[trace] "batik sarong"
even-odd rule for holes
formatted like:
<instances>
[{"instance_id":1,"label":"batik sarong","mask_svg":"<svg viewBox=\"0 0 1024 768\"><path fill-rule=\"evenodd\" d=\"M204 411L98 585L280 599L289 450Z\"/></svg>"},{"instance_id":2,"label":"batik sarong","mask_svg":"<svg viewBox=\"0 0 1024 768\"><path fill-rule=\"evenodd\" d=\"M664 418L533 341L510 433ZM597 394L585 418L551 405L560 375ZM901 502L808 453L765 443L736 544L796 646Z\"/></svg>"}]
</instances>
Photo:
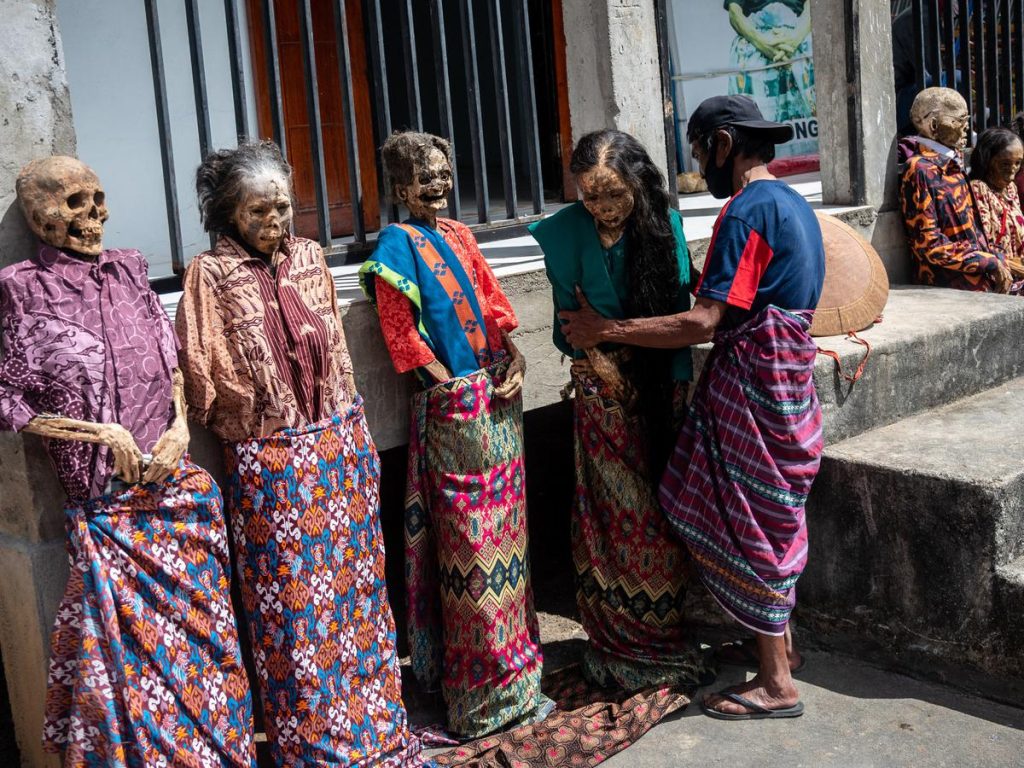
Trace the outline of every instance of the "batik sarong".
<instances>
[{"instance_id":1,"label":"batik sarong","mask_svg":"<svg viewBox=\"0 0 1024 768\"><path fill-rule=\"evenodd\" d=\"M813 380L816 346L808 334L811 312L788 312L771 306L735 329L717 333L677 446L661 484L660 501L669 521L686 543L704 584L729 614L754 632L782 636L796 599L795 586L807 559L807 533L803 508L819 466L822 449L821 415Z\"/></svg>"},{"instance_id":2,"label":"batik sarong","mask_svg":"<svg viewBox=\"0 0 1024 768\"><path fill-rule=\"evenodd\" d=\"M136 485L122 492L98 497L67 509L66 520L71 571L53 633L43 742L50 751L66 750L64 766L75 768L148 768L153 765L180 768L255 768L251 699L229 595L229 553L220 492L208 473L185 460L163 484Z\"/></svg>"},{"instance_id":3,"label":"batik sarong","mask_svg":"<svg viewBox=\"0 0 1024 768\"><path fill-rule=\"evenodd\" d=\"M502 401L494 395L495 380L501 380L508 363L499 364L437 385L414 396L409 455L409 478L406 505L406 559L411 653L414 673L425 688L442 690L446 704L448 729L464 737L478 737L531 717L544 700L540 691L542 657L529 577L521 396Z\"/></svg>"},{"instance_id":4,"label":"batik sarong","mask_svg":"<svg viewBox=\"0 0 1024 768\"><path fill-rule=\"evenodd\" d=\"M663 718L687 705L690 700L688 693L677 686L663 685L631 693L618 686L596 688L587 682L578 666L561 669L544 678L543 687L558 709L540 722L523 725L508 731L483 738L434 756L437 765L467 768L564 768L592 768L633 744Z\"/></svg>"},{"instance_id":5,"label":"batik sarong","mask_svg":"<svg viewBox=\"0 0 1024 768\"><path fill-rule=\"evenodd\" d=\"M231 489L230 509L241 587L261 690L267 736L277 766L380 766L419 765L420 744L408 731L395 644L395 628L386 590L383 540L379 520L379 459L367 429L361 399L346 412L311 425L237 443L226 450Z\"/></svg>"},{"instance_id":6,"label":"batik sarong","mask_svg":"<svg viewBox=\"0 0 1024 768\"><path fill-rule=\"evenodd\" d=\"M647 469L647 444L638 417L627 410L586 360L573 362L576 493L571 522L573 557L577 580L577 606L589 641L583 661L587 677L599 685L617 685L631 691L663 683L697 683L706 673L696 649L687 639L683 615L689 557L658 507L654 483Z\"/></svg>"}]
</instances>

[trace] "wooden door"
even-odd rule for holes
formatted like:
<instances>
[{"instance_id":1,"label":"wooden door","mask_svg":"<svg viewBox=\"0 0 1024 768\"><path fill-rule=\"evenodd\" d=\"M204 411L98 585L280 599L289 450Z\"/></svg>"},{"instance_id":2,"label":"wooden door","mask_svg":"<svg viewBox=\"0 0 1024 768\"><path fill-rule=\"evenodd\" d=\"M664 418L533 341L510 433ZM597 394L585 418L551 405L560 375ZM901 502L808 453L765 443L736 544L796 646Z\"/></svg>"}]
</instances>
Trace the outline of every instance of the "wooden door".
<instances>
[{"instance_id":1,"label":"wooden door","mask_svg":"<svg viewBox=\"0 0 1024 768\"><path fill-rule=\"evenodd\" d=\"M287 158L294 168L294 189L296 200L295 233L317 240L317 219L314 170L300 40L300 18L297 0L274 0ZM313 33L331 233L335 238L353 233L353 209L351 201L338 60L339 51L335 33L333 6L336 0L311 0ZM371 231L378 229L380 215L366 45L360 0L346 0L359 165L363 192L364 226ZM260 136L272 138L271 102L261 0L247 0L247 6Z\"/></svg>"}]
</instances>

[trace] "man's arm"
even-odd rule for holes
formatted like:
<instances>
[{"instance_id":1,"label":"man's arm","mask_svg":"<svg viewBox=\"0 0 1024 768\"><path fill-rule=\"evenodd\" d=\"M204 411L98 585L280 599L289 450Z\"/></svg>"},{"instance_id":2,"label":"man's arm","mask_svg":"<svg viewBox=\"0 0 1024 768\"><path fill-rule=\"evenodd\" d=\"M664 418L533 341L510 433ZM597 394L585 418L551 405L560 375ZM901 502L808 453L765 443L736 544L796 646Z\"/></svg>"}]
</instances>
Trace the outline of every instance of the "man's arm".
<instances>
[{"instance_id":1,"label":"man's arm","mask_svg":"<svg viewBox=\"0 0 1024 768\"><path fill-rule=\"evenodd\" d=\"M674 349L710 341L723 317L727 304L698 296L694 307L688 311L667 316L616 320L603 317L593 310L582 293L577 289L581 309L575 312L567 311L559 312L558 317L563 321L562 330L569 342L577 349L584 349L606 342L653 348Z\"/></svg>"}]
</instances>

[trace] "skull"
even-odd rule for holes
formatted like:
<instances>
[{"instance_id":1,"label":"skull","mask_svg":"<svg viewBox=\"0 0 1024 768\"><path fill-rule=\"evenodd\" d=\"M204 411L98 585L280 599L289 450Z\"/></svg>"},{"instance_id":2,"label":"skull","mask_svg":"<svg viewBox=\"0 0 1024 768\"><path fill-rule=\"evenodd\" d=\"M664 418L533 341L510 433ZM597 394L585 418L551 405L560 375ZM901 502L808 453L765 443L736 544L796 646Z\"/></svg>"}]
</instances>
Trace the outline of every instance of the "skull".
<instances>
[{"instance_id":1,"label":"skull","mask_svg":"<svg viewBox=\"0 0 1024 768\"><path fill-rule=\"evenodd\" d=\"M966 145L970 121L969 111L963 96L953 89L940 87L931 87L923 90L916 96L911 109L911 119L920 136L933 140L956 150L963 150Z\"/></svg>"},{"instance_id":2,"label":"skull","mask_svg":"<svg viewBox=\"0 0 1024 768\"><path fill-rule=\"evenodd\" d=\"M429 147L422 158L417 158L411 182L406 185L396 185L395 195L398 200L405 204L412 216L431 222L448 204L447 198L453 187L453 178L451 166L445 153L435 147Z\"/></svg>"},{"instance_id":3,"label":"skull","mask_svg":"<svg viewBox=\"0 0 1024 768\"><path fill-rule=\"evenodd\" d=\"M74 157L53 156L33 161L22 169L16 181L17 197L29 227L45 243L57 248L90 256L98 256L102 250L103 225L109 216L105 201L105 194L95 173Z\"/></svg>"}]
</instances>

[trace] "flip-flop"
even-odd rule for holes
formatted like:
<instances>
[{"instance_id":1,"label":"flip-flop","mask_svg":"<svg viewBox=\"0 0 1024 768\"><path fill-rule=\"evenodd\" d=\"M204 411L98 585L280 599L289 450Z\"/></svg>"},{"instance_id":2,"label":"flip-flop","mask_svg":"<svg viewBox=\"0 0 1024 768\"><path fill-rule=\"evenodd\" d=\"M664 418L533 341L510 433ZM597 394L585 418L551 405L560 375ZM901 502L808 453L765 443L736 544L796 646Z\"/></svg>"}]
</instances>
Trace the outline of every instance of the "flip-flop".
<instances>
[{"instance_id":1,"label":"flip-flop","mask_svg":"<svg viewBox=\"0 0 1024 768\"><path fill-rule=\"evenodd\" d=\"M714 658L721 665L755 669L759 668L759 659L755 651L757 641L752 638L746 638L724 644L715 651ZM795 675L800 673L807 665L807 656L802 656L799 664L791 670L791 674Z\"/></svg>"},{"instance_id":2,"label":"flip-flop","mask_svg":"<svg viewBox=\"0 0 1024 768\"><path fill-rule=\"evenodd\" d=\"M776 709L769 709L753 702L733 691L723 690L718 695L752 711L734 714L720 711L708 706L702 700L701 709L705 715L714 718L724 720L745 720L790 718L802 716L805 706L800 702L791 707Z\"/></svg>"}]
</instances>

